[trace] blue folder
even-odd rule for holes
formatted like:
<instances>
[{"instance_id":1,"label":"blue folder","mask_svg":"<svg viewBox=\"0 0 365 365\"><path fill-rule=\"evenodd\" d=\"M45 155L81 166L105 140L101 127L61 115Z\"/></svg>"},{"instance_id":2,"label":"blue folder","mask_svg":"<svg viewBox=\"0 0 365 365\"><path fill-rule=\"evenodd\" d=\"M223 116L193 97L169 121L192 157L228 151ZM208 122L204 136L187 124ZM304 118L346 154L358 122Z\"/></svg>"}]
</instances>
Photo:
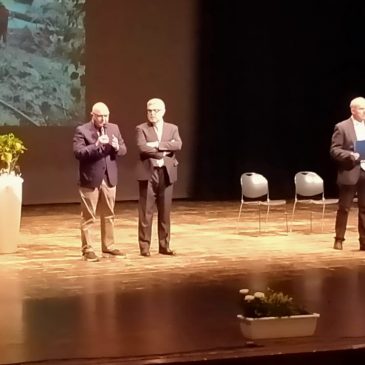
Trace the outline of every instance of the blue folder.
<instances>
[{"instance_id":1,"label":"blue folder","mask_svg":"<svg viewBox=\"0 0 365 365\"><path fill-rule=\"evenodd\" d=\"M360 157L360 160L365 160L365 140L355 141L355 152L359 153Z\"/></svg>"}]
</instances>

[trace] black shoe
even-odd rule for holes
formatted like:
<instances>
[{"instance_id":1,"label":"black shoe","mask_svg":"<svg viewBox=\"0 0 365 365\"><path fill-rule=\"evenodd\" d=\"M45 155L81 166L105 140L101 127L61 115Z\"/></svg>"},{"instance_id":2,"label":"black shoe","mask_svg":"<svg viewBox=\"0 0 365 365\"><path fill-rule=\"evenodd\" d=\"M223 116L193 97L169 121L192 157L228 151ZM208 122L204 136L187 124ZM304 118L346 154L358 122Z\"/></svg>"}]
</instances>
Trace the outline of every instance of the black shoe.
<instances>
[{"instance_id":1,"label":"black shoe","mask_svg":"<svg viewBox=\"0 0 365 365\"><path fill-rule=\"evenodd\" d=\"M103 255L110 257L116 257L114 256L124 257L126 256L124 252L123 254L119 249L106 249L102 251Z\"/></svg>"},{"instance_id":2,"label":"black shoe","mask_svg":"<svg viewBox=\"0 0 365 365\"><path fill-rule=\"evenodd\" d=\"M177 255L176 254L176 252L168 248L160 248L159 250L159 254L173 256Z\"/></svg>"},{"instance_id":3,"label":"black shoe","mask_svg":"<svg viewBox=\"0 0 365 365\"><path fill-rule=\"evenodd\" d=\"M87 251L83 253L83 259L84 261L93 262L98 262L99 260L99 259L96 254L92 251Z\"/></svg>"},{"instance_id":4,"label":"black shoe","mask_svg":"<svg viewBox=\"0 0 365 365\"><path fill-rule=\"evenodd\" d=\"M335 240L333 248L337 250L341 250L343 249L342 242L341 240Z\"/></svg>"},{"instance_id":5,"label":"black shoe","mask_svg":"<svg viewBox=\"0 0 365 365\"><path fill-rule=\"evenodd\" d=\"M151 255L149 251L144 251L146 252L141 252L140 255L146 257L150 257Z\"/></svg>"}]
</instances>

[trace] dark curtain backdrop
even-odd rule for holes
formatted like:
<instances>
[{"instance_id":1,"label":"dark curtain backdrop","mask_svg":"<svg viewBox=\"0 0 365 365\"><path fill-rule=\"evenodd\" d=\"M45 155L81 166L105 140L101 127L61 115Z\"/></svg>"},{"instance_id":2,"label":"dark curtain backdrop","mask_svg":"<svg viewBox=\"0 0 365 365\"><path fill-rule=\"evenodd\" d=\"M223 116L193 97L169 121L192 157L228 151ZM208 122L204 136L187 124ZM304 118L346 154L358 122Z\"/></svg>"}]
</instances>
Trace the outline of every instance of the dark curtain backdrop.
<instances>
[{"instance_id":1,"label":"dark curtain backdrop","mask_svg":"<svg viewBox=\"0 0 365 365\"><path fill-rule=\"evenodd\" d=\"M293 177L296 172L302 170L314 170L324 178L327 195L334 197L337 193L335 167L329 156L329 147L334 124L350 116L349 103L353 97L365 95L365 62L363 22L365 11L365 2L316 2L312 1L288 2L259 2L202 0L200 11L200 34L201 46L199 74L199 140L195 170L194 193L196 197L208 199L234 199L240 195L239 178L242 172L253 171L263 173L270 181L272 196L293 198L294 188Z\"/></svg>"}]
</instances>

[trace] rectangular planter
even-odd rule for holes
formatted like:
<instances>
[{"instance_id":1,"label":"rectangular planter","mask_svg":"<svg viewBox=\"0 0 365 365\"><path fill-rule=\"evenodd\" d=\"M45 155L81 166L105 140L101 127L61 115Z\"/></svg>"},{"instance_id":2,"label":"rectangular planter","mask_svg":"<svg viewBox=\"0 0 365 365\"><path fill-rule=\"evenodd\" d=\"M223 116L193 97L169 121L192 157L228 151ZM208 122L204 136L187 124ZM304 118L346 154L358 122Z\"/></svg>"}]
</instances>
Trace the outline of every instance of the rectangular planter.
<instances>
[{"instance_id":1,"label":"rectangular planter","mask_svg":"<svg viewBox=\"0 0 365 365\"><path fill-rule=\"evenodd\" d=\"M320 316L317 312L312 314L304 315L298 315L287 317L273 317L253 318L245 317L238 315L240 322L240 326L244 337L248 339L265 339L287 337L293 337L310 336L314 334L317 325L317 321Z\"/></svg>"}]
</instances>

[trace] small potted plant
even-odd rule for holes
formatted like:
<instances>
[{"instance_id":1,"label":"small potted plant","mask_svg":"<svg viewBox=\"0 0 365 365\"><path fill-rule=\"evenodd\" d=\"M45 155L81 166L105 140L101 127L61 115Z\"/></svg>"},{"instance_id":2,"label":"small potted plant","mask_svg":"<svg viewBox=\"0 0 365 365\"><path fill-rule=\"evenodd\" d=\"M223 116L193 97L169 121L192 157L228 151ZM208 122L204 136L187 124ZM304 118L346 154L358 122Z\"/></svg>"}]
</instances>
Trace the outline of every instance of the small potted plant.
<instances>
[{"instance_id":1,"label":"small potted plant","mask_svg":"<svg viewBox=\"0 0 365 365\"><path fill-rule=\"evenodd\" d=\"M16 137L12 132L8 134L0 135L0 174L20 175L20 170L17 164L20 155L23 154L26 149L22 140Z\"/></svg>"},{"instance_id":2,"label":"small potted plant","mask_svg":"<svg viewBox=\"0 0 365 365\"><path fill-rule=\"evenodd\" d=\"M313 335L316 327L317 320L320 315L316 313L311 313L306 309L295 302L293 298L283 293L269 289L265 292L256 292L251 295L249 289L241 289L239 293L243 296L240 301L242 312L238 317L241 321L241 327L244 337L249 339L270 338L286 337L307 336Z\"/></svg>"},{"instance_id":3,"label":"small potted plant","mask_svg":"<svg viewBox=\"0 0 365 365\"><path fill-rule=\"evenodd\" d=\"M22 197L22 187L23 179L20 175L20 170L17 162L19 157L26 149L22 141L12 133L0 135L0 216L0 253L11 253L16 252L19 236L21 215Z\"/></svg>"}]
</instances>

